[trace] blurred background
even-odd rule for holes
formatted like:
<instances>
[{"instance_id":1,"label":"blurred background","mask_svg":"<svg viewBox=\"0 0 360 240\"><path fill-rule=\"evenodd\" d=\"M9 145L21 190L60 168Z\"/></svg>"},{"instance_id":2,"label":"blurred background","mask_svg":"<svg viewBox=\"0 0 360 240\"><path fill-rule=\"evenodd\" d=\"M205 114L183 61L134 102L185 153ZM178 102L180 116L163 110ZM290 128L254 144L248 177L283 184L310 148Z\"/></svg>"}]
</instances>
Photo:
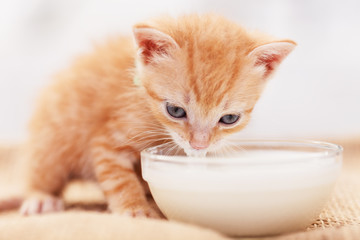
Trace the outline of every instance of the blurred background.
<instances>
[{"instance_id":1,"label":"blurred background","mask_svg":"<svg viewBox=\"0 0 360 240\"><path fill-rule=\"evenodd\" d=\"M23 141L26 136L26 125L32 111L35 99L42 87L49 83L52 75L69 65L74 56L90 50L93 43L100 43L110 36L121 34L130 34L132 25L147 18L166 13L174 16L185 13L194 13L213 12L221 14L249 28L263 31L280 38L290 38L297 42L298 46L284 62L275 76L270 82L254 112L252 123L239 135L250 137L328 138L360 135L360 13L360 2L356 0L329 1L311 0L296 1L282 0L257 0L247 1L231 0L223 1L215 0L201 1L179 0L175 1L155 0L149 1L141 0L124 1L106 0L13 0L1 2L0 6L0 141Z\"/></svg>"}]
</instances>

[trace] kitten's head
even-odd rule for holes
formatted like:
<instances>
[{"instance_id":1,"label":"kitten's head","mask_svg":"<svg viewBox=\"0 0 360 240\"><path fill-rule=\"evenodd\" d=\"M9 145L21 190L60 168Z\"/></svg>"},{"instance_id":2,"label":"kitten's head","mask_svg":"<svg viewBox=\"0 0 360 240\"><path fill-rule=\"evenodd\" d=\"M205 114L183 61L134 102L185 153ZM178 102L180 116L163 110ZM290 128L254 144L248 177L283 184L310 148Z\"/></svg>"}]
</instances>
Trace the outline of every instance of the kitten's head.
<instances>
[{"instance_id":1,"label":"kitten's head","mask_svg":"<svg viewBox=\"0 0 360 240\"><path fill-rule=\"evenodd\" d=\"M159 19L147 24L139 24L134 27L134 37L138 47L137 66L137 75L149 98L149 103L154 115L164 126L171 135L174 141L189 155L202 155L209 151L213 151L222 146L227 136L243 129L248 122L254 106L258 99L267 80L285 57L290 53L295 46L295 42L288 40L276 41L266 36L247 32L239 26L220 17L212 15L197 16L193 15L182 17L178 19L166 18Z\"/></svg>"}]
</instances>

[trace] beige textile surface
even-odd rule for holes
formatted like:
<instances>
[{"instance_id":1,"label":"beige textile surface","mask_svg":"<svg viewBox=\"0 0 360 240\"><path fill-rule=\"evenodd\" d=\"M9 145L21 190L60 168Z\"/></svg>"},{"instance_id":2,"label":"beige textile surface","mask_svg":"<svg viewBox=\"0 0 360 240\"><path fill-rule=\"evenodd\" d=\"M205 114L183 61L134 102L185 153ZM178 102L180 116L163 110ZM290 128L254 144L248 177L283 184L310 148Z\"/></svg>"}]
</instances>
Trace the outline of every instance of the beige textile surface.
<instances>
[{"instance_id":1,"label":"beige textile surface","mask_svg":"<svg viewBox=\"0 0 360 240\"><path fill-rule=\"evenodd\" d=\"M67 210L63 213L50 214L33 217L20 217L16 211L8 211L0 212L0 239L78 239L159 239L228 239L214 231L186 224L171 222L165 220L133 219L107 213L103 197L99 190L93 183L73 182L65 191L64 195L67 205ZM317 220L307 230L278 236L259 238L269 240L303 240L312 239L331 240L340 239L351 240L360 239L360 138L355 139L337 140L331 142L340 144L344 146L344 165L342 174L330 200ZM21 192L21 156L17 146L6 146L2 144L0 151L0 199L16 196Z\"/></svg>"}]
</instances>

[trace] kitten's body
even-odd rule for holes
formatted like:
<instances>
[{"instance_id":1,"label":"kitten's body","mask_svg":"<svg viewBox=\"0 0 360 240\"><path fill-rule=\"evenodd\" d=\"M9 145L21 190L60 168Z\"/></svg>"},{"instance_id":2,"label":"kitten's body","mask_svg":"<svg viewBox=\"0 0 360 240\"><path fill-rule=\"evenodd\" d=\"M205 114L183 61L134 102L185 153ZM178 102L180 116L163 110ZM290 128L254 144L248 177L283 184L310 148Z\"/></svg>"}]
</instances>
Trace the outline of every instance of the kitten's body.
<instances>
[{"instance_id":1,"label":"kitten's body","mask_svg":"<svg viewBox=\"0 0 360 240\"><path fill-rule=\"evenodd\" d=\"M122 188L122 182L134 178L134 174L127 172L139 158L139 153L144 147L157 144L159 140L163 142L160 131L156 135L148 133L158 129L159 124L155 119L147 106L144 94L144 90L134 85L132 70L134 66L135 49L132 38L122 38L111 41L104 46L97 48L94 54L86 56L78 60L72 68L58 76L56 83L45 90L30 126L30 138L28 144L29 159L28 166L29 191L31 195L36 194L36 198L43 193L58 194L69 179L77 177L95 179L95 165L108 165L98 175L98 179L109 177L106 185ZM40 211L41 206L34 203L36 199L31 198L31 202L23 207L23 213L32 214ZM46 195L41 197L48 204L59 204L57 200ZM130 194L144 199L144 194L141 189L133 188L134 193L139 192L139 194ZM117 165L118 156L122 151L125 156ZM118 176L111 178L112 172L119 170ZM133 111L140 106L142 111ZM117 177L121 179L117 186Z\"/></svg>"},{"instance_id":2,"label":"kitten's body","mask_svg":"<svg viewBox=\"0 0 360 240\"><path fill-rule=\"evenodd\" d=\"M103 191L113 212L129 214L133 216L141 215L152 216L156 215L146 202L145 193L134 169L134 164L138 163L140 151L146 147L163 143L167 143L172 146L174 142L190 154L203 154L207 151L213 151L223 144L226 136L242 129L250 118L250 114L261 92L266 79L293 47L294 43L290 41L275 42L268 38L250 34L236 25L222 18L210 15L200 17L196 16L188 16L177 19L168 19L156 20L148 25L137 25L134 29L136 44L129 38L114 39L104 46L97 47L93 54L82 57L67 71L59 75L56 82L44 92L30 126L30 138L28 144L28 182L29 198L23 203L22 210L23 214L33 214L62 209L61 201L56 197L70 178L76 177L96 179ZM174 118L166 114L166 110L169 104L186 110L186 116ZM231 125L227 125L220 121L224 115L235 116L237 113L242 119ZM134 77L142 82L140 86L134 84Z\"/></svg>"}]
</instances>

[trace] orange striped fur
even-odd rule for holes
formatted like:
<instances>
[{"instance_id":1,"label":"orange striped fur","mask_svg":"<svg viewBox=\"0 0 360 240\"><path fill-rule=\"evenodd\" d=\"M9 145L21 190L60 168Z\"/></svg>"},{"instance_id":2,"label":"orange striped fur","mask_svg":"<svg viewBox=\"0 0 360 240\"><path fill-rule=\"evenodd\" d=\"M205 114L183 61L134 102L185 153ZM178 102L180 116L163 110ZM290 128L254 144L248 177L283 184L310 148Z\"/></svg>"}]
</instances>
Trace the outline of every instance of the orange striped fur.
<instances>
[{"instance_id":1,"label":"orange striped fur","mask_svg":"<svg viewBox=\"0 0 360 240\"><path fill-rule=\"evenodd\" d=\"M62 204L58 197L66 182L72 178L91 178L97 180L107 199L111 211L121 214L127 213L132 216L143 216L156 217L156 213L148 205L143 188L133 166L138 163L140 151L147 147L165 143L182 148L189 154L198 155L217 150L226 144L226 137L242 129L249 121L251 112L262 91L267 79L285 56L291 51L296 44L289 40L278 41L267 36L249 32L234 23L216 15L187 15L176 19L164 17L134 26L135 45L132 38L119 37L95 48L94 52L81 57L67 70L58 75L55 81L43 92L30 125L30 137L28 143L28 184L29 196L22 206L21 211L26 215L61 210ZM166 101L186 110L186 118L174 119L166 112ZM227 126L219 122L220 118L227 114L240 114L240 120L234 124ZM133 81L134 76L142 82L140 86L135 85Z\"/></svg>"}]
</instances>

